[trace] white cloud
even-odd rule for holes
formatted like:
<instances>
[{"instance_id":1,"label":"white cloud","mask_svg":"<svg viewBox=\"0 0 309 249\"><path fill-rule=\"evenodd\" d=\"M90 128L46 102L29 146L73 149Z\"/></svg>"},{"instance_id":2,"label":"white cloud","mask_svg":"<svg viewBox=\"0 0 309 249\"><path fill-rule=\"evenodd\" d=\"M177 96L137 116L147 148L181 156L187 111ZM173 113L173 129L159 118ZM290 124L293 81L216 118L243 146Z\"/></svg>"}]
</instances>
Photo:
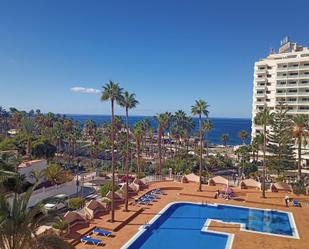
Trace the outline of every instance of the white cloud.
<instances>
[{"instance_id":1,"label":"white cloud","mask_svg":"<svg viewBox=\"0 0 309 249\"><path fill-rule=\"evenodd\" d=\"M70 91L78 93L86 93L95 94L99 94L101 91L97 89L92 88L78 87L73 87L69 89L71 90Z\"/></svg>"}]
</instances>

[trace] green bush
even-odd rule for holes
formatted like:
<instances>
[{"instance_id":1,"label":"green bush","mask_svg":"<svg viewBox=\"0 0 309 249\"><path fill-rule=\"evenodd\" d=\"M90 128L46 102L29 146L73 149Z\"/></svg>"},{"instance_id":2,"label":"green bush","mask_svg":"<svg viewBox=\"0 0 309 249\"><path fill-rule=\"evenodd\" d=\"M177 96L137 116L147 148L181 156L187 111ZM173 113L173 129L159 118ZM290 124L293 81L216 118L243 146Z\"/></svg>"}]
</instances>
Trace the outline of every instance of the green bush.
<instances>
[{"instance_id":1,"label":"green bush","mask_svg":"<svg viewBox=\"0 0 309 249\"><path fill-rule=\"evenodd\" d=\"M101 201L104 203L105 203L109 206L111 206L111 200L107 198L103 198Z\"/></svg>"},{"instance_id":2,"label":"green bush","mask_svg":"<svg viewBox=\"0 0 309 249\"><path fill-rule=\"evenodd\" d=\"M43 139L44 140L39 140L34 143L32 147L32 155L36 158L44 158L48 159L53 158L57 150L57 148L48 141Z\"/></svg>"},{"instance_id":3,"label":"green bush","mask_svg":"<svg viewBox=\"0 0 309 249\"><path fill-rule=\"evenodd\" d=\"M306 193L306 189L303 183L301 182L297 182L299 183L294 184L292 188L293 188L293 193L298 195L299 194L304 194Z\"/></svg>"},{"instance_id":4,"label":"green bush","mask_svg":"<svg viewBox=\"0 0 309 249\"><path fill-rule=\"evenodd\" d=\"M258 171L258 168L256 164L250 163L243 163L242 165L243 171L246 176L250 176L249 175Z\"/></svg>"},{"instance_id":5,"label":"green bush","mask_svg":"<svg viewBox=\"0 0 309 249\"><path fill-rule=\"evenodd\" d=\"M68 206L70 209L74 209L74 210L83 208L84 207L86 203L85 199L80 198L78 197L74 197L76 198L72 198L68 199Z\"/></svg>"},{"instance_id":6,"label":"green bush","mask_svg":"<svg viewBox=\"0 0 309 249\"><path fill-rule=\"evenodd\" d=\"M107 183L101 186L100 192L102 197L105 197L108 192L112 190L112 183L108 182L110 183ZM115 191L119 190L119 187L117 186L115 186Z\"/></svg>"},{"instance_id":7,"label":"green bush","mask_svg":"<svg viewBox=\"0 0 309 249\"><path fill-rule=\"evenodd\" d=\"M61 220L57 221L56 223L54 223L52 227L59 230L63 231L67 229L69 227L69 223L65 220Z\"/></svg>"},{"instance_id":8,"label":"green bush","mask_svg":"<svg viewBox=\"0 0 309 249\"><path fill-rule=\"evenodd\" d=\"M99 177L106 177L108 175L104 172L103 171L99 172Z\"/></svg>"}]
</instances>

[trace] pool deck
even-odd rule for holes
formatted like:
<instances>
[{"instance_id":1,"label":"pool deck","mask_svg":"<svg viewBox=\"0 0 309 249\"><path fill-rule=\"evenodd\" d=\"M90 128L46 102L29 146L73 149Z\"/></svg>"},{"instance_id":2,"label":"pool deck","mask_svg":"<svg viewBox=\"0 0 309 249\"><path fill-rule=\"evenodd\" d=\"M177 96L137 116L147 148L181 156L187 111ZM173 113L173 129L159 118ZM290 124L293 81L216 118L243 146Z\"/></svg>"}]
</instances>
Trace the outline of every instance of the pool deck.
<instances>
[{"instance_id":1,"label":"pool deck","mask_svg":"<svg viewBox=\"0 0 309 249\"><path fill-rule=\"evenodd\" d=\"M83 227L77 227L71 231L68 241L78 240L80 236L90 230L93 226L98 226L106 229L115 231L113 237L105 237L94 235L90 236L103 240L105 244L102 248L117 249L121 248L129 239L137 233L140 226L146 224L168 204L172 202L180 201L201 202L218 203L234 205L267 209L276 209L293 213L294 218L300 238L301 239L294 239L255 233L250 232L240 231L240 225L234 224L228 224L212 221L207 229L210 230L235 234L232 249L244 248L249 249L264 248L279 249L286 249L309 248L309 208L307 208L306 202L309 198L305 196L295 196L292 194L288 194L291 197L297 198L302 203L302 207L285 207L284 202L284 198L287 194L285 193L273 193L267 192L266 199L261 198L261 192L254 189L247 190L233 189L240 200L232 200L214 199L215 190L224 188L221 186L203 186L203 192L197 192L197 183L158 182L150 184L149 188L143 191L144 193L155 188L175 188L164 191L168 194L160 197L162 198L148 206L142 206L144 210L139 210L142 207L130 206L130 212L123 212L123 204L117 208L116 215L116 223L111 223L107 222L111 215L104 215L92 221ZM86 245L80 243L76 245L77 249L94 248L98 246ZM125 226L119 229L119 225L127 219L131 220ZM134 218L136 212L140 212ZM143 194L140 191L139 195Z\"/></svg>"}]
</instances>

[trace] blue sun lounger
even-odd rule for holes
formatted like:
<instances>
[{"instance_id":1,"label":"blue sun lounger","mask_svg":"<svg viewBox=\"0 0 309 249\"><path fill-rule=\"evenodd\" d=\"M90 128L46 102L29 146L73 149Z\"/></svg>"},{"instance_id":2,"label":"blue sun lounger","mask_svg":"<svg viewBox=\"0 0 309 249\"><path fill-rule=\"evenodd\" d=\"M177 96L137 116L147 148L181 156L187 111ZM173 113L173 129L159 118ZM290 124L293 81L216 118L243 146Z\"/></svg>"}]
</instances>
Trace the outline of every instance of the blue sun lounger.
<instances>
[{"instance_id":1,"label":"blue sun lounger","mask_svg":"<svg viewBox=\"0 0 309 249\"><path fill-rule=\"evenodd\" d=\"M293 206L296 207L300 207L301 206L299 201L295 199L293 201Z\"/></svg>"},{"instance_id":2,"label":"blue sun lounger","mask_svg":"<svg viewBox=\"0 0 309 249\"><path fill-rule=\"evenodd\" d=\"M99 228L95 229L92 231L92 233L105 236L107 237L113 234L112 233L112 232L101 229L97 229Z\"/></svg>"},{"instance_id":3,"label":"blue sun lounger","mask_svg":"<svg viewBox=\"0 0 309 249\"><path fill-rule=\"evenodd\" d=\"M86 237L82 237L80 240L81 242L86 244L87 243L94 244L92 245L97 245L97 246L101 244L103 244L102 240L92 238L89 236L84 236Z\"/></svg>"},{"instance_id":4,"label":"blue sun lounger","mask_svg":"<svg viewBox=\"0 0 309 249\"><path fill-rule=\"evenodd\" d=\"M160 189L154 189L152 192L155 194L168 195Z\"/></svg>"}]
</instances>

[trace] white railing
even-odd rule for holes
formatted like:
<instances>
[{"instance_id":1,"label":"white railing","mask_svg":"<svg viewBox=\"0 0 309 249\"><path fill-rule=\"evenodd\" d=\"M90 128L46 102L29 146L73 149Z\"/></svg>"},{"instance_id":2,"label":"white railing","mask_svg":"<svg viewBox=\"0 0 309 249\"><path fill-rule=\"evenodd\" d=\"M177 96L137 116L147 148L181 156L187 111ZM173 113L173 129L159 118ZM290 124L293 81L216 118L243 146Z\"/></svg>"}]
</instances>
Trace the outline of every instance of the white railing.
<instances>
[{"instance_id":1,"label":"white railing","mask_svg":"<svg viewBox=\"0 0 309 249\"><path fill-rule=\"evenodd\" d=\"M145 183L155 182L166 181L175 181L180 182L183 176L181 175L172 175L171 177L167 176L157 175L152 175L150 176L146 176L146 177L142 179Z\"/></svg>"}]
</instances>

